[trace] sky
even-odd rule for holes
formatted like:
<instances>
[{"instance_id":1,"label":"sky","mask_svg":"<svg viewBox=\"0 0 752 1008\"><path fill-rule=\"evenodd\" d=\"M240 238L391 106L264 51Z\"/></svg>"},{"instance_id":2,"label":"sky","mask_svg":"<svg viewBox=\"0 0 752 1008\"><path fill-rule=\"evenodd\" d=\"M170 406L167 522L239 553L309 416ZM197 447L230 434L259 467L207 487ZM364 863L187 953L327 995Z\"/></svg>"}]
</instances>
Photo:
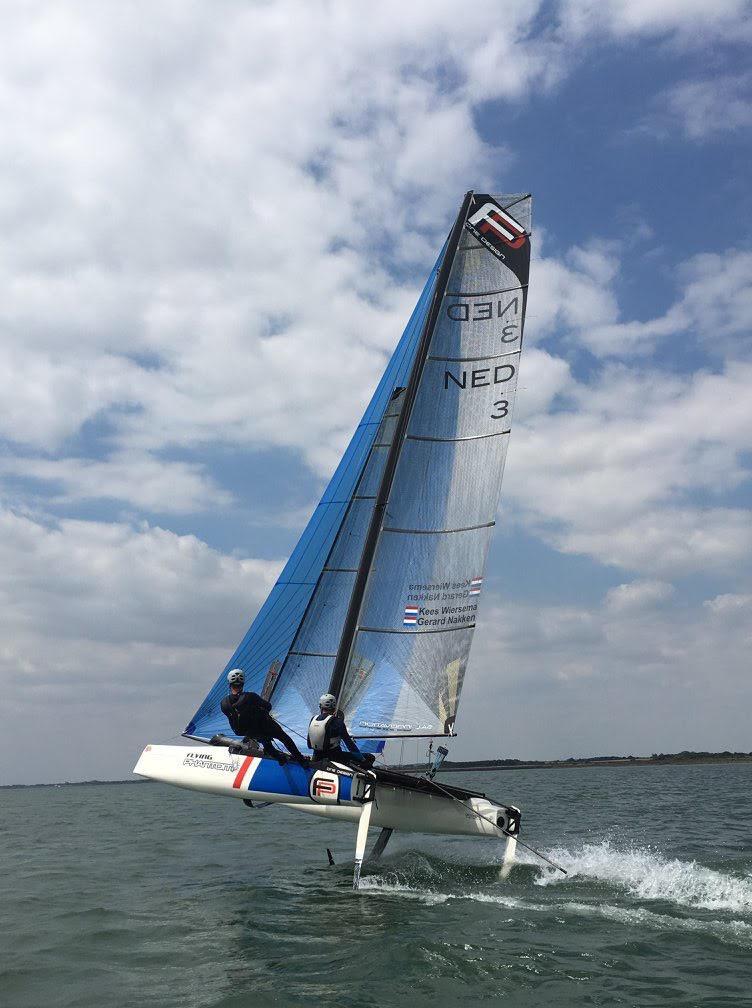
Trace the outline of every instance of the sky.
<instances>
[{"instance_id":1,"label":"sky","mask_svg":"<svg viewBox=\"0 0 752 1008\"><path fill-rule=\"evenodd\" d=\"M81 3L58 1L5 4L0 51L0 460L0 784L126 777L145 743L175 741L249 625L311 513L396 343L466 190L534 194L533 262L520 387L497 528L451 758L551 758L696 749L752 751L750 661L752 638L752 269L750 164L752 7L741 0L581 0L459 3L229 2Z\"/></svg>"}]
</instances>

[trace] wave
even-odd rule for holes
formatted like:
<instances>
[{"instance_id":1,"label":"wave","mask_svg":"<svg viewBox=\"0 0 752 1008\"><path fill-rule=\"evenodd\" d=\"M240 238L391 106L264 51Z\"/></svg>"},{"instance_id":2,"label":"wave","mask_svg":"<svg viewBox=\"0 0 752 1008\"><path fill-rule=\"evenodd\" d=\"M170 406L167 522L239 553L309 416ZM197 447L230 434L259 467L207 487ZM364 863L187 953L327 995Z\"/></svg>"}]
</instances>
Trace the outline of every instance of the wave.
<instances>
[{"instance_id":1,"label":"wave","mask_svg":"<svg viewBox=\"0 0 752 1008\"><path fill-rule=\"evenodd\" d=\"M431 907L457 901L468 901L497 906L511 912L511 919L530 913L549 915L570 915L580 917L599 917L627 927L666 932L694 933L713 937L722 942L752 949L752 924L738 920L711 920L657 913L644 908L618 906L606 903L583 903L572 901L544 901L536 902L518 897L480 892L446 893L416 888L393 878L373 876L361 882L361 891L368 894L415 900Z\"/></svg>"},{"instance_id":2,"label":"wave","mask_svg":"<svg viewBox=\"0 0 752 1008\"><path fill-rule=\"evenodd\" d=\"M621 849L607 841L599 844L586 844L573 851L557 847L545 852L569 872L566 877L552 869L544 868L533 883L539 886L562 884L578 879L593 880L623 887L634 897L644 900L662 900L686 907L747 914L752 914L752 880L726 874L703 866L694 861L689 862L666 858L647 848L631 848ZM533 864L529 858L520 858L524 863Z\"/></svg>"},{"instance_id":3,"label":"wave","mask_svg":"<svg viewBox=\"0 0 752 1008\"><path fill-rule=\"evenodd\" d=\"M663 931L673 930L693 932L712 935L724 941L729 941L746 946L752 945L752 924L737 920L726 921L697 919L659 914L643 908L633 908L621 907L608 904L583 904L572 902L563 903L560 909L575 914L589 916L596 915L621 924L643 928L651 928Z\"/></svg>"}]
</instances>

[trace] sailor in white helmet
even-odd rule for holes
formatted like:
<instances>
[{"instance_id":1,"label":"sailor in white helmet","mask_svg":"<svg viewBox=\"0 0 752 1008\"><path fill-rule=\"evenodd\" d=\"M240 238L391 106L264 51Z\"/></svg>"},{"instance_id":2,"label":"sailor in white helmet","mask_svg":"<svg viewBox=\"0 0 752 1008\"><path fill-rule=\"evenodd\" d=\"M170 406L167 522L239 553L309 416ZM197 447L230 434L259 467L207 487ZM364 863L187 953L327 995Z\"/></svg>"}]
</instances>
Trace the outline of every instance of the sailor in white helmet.
<instances>
[{"instance_id":1,"label":"sailor in white helmet","mask_svg":"<svg viewBox=\"0 0 752 1008\"><path fill-rule=\"evenodd\" d=\"M337 700L333 694L328 693L321 696L319 702L319 713L311 719L308 731L308 746L314 751L312 761L332 759L371 764L374 758L361 753L357 745L350 735L341 712L337 712ZM349 754L344 753L342 743L347 747Z\"/></svg>"},{"instance_id":2,"label":"sailor in white helmet","mask_svg":"<svg viewBox=\"0 0 752 1008\"><path fill-rule=\"evenodd\" d=\"M271 703L254 692L244 690L244 673L242 669L234 668L227 675L229 694L221 700L221 710L227 717L233 731L236 735L244 736L244 743L254 740L263 744L264 755L271 756L281 762L286 762L286 756L274 746L273 740L281 741L285 745L292 757L303 763L306 759L300 752L295 743L271 715Z\"/></svg>"}]
</instances>

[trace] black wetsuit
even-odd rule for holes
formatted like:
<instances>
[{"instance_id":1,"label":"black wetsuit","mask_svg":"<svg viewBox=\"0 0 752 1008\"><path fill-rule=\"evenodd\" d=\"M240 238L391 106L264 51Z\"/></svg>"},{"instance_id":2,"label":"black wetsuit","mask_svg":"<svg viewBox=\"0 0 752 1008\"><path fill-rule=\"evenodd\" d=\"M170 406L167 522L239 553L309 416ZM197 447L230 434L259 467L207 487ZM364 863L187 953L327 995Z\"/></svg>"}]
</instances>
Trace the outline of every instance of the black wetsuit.
<instances>
[{"instance_id":1,"label":"black wetsuit","mask_svg":"<svg viewBox=\"0 0 752 1008\"><path fill-rule=\"evenodd\" d=\"M262 743L265 753L277 757L282 755L274 746L272 740L280 740L292 755L299 759L303 758L295 743L270 714L271 704L254 692L241 692L237 695L230 693L221 702L221 710L227 717L234 733L245 738L251 738Z\"/></svg>"}]
</instances>

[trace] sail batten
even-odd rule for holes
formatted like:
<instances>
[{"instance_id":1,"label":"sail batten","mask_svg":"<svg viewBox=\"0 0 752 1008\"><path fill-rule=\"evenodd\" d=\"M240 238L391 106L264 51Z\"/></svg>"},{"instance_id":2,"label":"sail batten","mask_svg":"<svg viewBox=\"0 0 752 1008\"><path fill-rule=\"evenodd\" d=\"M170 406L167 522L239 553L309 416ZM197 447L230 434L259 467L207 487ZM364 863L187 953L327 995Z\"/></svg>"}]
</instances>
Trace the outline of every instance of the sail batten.
<instances>
[{"instance_id":1,"label":"sail batten","mask_svg":"<svg viewBox=\"0 0 752 1008\"><path fill-rule=\"evenodd\" d=\"M496 437L511 434L511 428L505 430L482 434L459 437L432 437L424 435L407 435L405 440L421 442L450 443L455 443L480 440L486 438Z\"/></svg>"},{"instance_id":2,"label":"sail batten","mask_svg":"<svg viewBox=\"0 0 752 1008\"><path fill-rule=\"evenodd\" d=\"M419 529L397 528L384 526L382 530L385 533L389 533L427 535L444 535L462 532L472 531L476 529L494 527L495 521L484 523L456 528L434 529Z\"/></svg>"},{"instance_id":3,"label":"sail batten","mask_svg":"<svg viewBox=\"0 0 752 1008\"><path fill-rule=\"evenodd\" d=\"M524 284L516 287L507 287L497 290L474 292L455 292L447 291L447 296L458 297L479 297L494 296L499 294L508 293L516 291L525 292L528 288L528 284ZM459 251L467 251L474 250L476 246L464 246Z\"/></svg>"},{"instance_id":4,"label":"sail batten","mask_svg":"<svg viewBox=\"0 0 752 1008\"><path fill-rule=\"evenodd\" d=\"M475 623L468 623L458 627L454 627L447 629L438 629L422 628L415 630L401 629L389 627L379 627L361 626L360 630L371 633L380 633L403 634L414 636L431 633L451 633L474 628Z\"/></svg>"}]
</instances>

